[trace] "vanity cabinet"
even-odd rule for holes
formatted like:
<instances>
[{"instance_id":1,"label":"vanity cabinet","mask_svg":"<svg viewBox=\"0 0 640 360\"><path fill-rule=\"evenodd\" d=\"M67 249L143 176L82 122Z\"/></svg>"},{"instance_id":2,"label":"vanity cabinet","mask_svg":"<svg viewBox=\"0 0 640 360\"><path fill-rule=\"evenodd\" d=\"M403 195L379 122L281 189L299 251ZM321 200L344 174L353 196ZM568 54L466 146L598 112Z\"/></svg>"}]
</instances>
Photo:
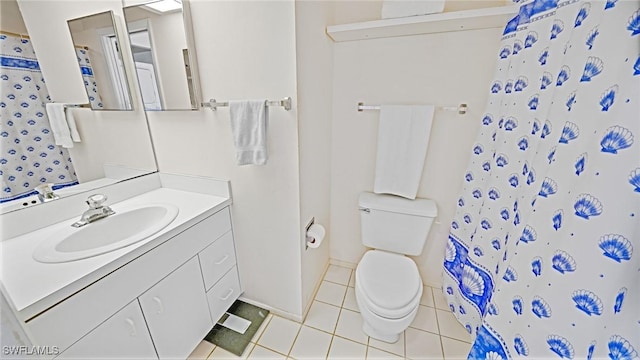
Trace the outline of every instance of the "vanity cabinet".
<instances>
[{"instance_id":1,"label":"vanity cabinet","mask_svg":"<svg viewBox=\"0 0 640 360\"><path fill-rule=\"evenodd\" d=\"M229 209L226 207L151 249L87 287L26 322L25 327L34 345L57 346L62 352L58 357L62 359L73 358L80 359L99 358L122 359L136 358L185 359L242 292L237 271L234 242Z\"/></svg>"}]
</instances>

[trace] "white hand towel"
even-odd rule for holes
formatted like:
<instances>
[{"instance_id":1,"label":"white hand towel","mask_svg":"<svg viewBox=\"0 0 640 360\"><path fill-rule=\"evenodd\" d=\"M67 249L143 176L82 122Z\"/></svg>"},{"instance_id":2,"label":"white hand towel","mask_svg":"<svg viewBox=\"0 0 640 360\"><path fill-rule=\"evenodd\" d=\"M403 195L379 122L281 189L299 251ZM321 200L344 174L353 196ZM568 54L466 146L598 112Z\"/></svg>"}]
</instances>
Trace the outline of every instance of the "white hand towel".
<instances>
[{"instance_id":1,"label":"white hand towel","mask_svg":"<svg viewBox=\"0 0 640 360\"><path fill-rule=\"evenodd\" d=\"M69 129L71 138L72 138L73 142L81 142L81 140L79 132L78 132L76 123L75 118L73 114L73 108L69 107L67 107L65 111L66 119L67 124Z\"/></svg>"},{"instance_id":2,"label":"white hand towel","mask_svg":"<svg viewBox=\"0 0 640 360\"><path fill-rule=\"evenodd\" d=\"M65 114L65 105L61 103L48 103L45 105L56 146L57 144L65 148L73 148L73 142Z\"/></svg>"},{"instance_id":3,"label":"white hand towel","mask_svg":"<svg viewBox=\"0 0 640 360\"><path fill-rule=\"evenodd\" d=\"M236 149L236 156L238 165L265 165L268 159L267 146L267 135L268 111L265 100L229 101L230 110L231 127Z\"/></svg>"},{"instance_id":4,"label":"white hand towel","mask_svg":"<svg viewBox=\"0 0 640 360\"><path fill-rule=\"evenodd\" d=\"M411 199L415 199L419 187L428 145L434 111L434 106L428 105L421 106L381 106L380 111L374 192L392 194Z\"/></svg>"}]
</instances>

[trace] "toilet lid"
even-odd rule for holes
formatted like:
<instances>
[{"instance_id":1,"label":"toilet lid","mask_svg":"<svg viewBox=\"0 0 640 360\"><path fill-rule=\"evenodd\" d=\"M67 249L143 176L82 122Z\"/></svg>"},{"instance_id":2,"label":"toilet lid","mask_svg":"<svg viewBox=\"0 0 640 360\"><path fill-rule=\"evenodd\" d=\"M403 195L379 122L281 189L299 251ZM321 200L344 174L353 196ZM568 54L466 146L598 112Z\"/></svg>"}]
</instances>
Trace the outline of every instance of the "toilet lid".
<instances>
[{"instance_id":1,"label":"toilet lid","mask_svg":"<svg viewBox=\"0 0 640 360\"><path fill-rule=\"evenodd\" d=\"M372 311L383 317L402 317L412 310L412 304L421 293L421 279L416 264L410 258L400 255L377 250L367 251L359 263L356 270L356 284L366 297L366 302L370 304Z\"/></svg>"}]
</instances>

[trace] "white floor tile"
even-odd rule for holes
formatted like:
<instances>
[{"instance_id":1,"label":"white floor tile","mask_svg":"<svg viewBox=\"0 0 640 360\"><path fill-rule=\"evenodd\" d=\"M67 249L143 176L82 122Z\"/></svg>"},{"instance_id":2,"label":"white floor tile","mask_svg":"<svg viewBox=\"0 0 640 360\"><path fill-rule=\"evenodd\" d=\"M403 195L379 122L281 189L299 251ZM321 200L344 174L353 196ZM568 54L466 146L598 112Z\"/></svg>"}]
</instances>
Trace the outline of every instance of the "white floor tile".
<instances>
[{"instance_id":1,"label":"white floor tile","mask_svg":"<svg viewBox=\"0 0 640 360\"><path fill-rule=\"evenodd\" d=\"M336 283L343 285L348 285L350 278L352 270L348 268L335 265L330 265L325 275L324 280Z\"/></svg>"},{"instance_id":2,"label":"white floor tile","mask_svg":"<svg viewBox=\"0 0 640 360\"><path fill-rule=\"evenodd\" d=\"M243 354L239 357L232 353L225 350L220 347L216 347L209 357L208 360L231 360L246 359L251 352L254 346L254 343L249 343Z\"/></svg>"},{"instance_id":3,"label":"white floor tile","mask_svg":"<svg viewBox=\"0 0 640 360\"><path fill-rule=\"evenodd\" d=\"M318 301L314 301L306 317L304 324L329 333L333 333L336 327L336 326L341 308Z\"/></svg>"},{"instance_id":4,"label":"white floor tile","mask_svg":"<svg viewBox=\"0 0 640 360\"><path fill-rule=\"evenodd\" d=\"M367 347L366 345L354 342L334 335L329 354L328 359L334 359L338 360L343 359L365 359L366 355Z\"/></svg>"},{"instance_id":5,"label":"white floor tile","mask_svg":"<svg viewBox=\"0 0 640 360\"><path fill-rule=\"evenodd\" d=\"M467 359L467 356L471 348L472 344L445 337L441 337L445 360Z\"/></svg>"},{"instance_id":6,"label":"white floor tile","mask_svg":"<svg viewBox=\"0 0 640 360\"><path fill-rule=\"evenodd\" d=\"M438 288L432 288L435 306L438 309L446 310L449 311L450 309L446 299L443 294L442 289Z\"/></svg>"},{"instance_id":7,"label":"white floor tile","mask_svg":"<svg viewBox=\"0 0 640 360\"><path fill-rule=\"evenodd\" d=\"M395 343L389 343L372 338L370 338L369 343L369 347L372 347L404 357L405 353L405 336L404 331L400 336L399 340Z\"/></svg>"},{"instance_id":8,"label":"white floor tile","mask_svg":"<svg viewBox=\"0 0 640 360\"><path fill-rule=\"evenodd\" d=\"M350 287L348 287L346 291L346 293L344 301L342 307L353 311L360 312L357 303L355 295L355 289Z\"/></svg>"},{"instance_id":9,"label":"white floor tile","mask_svg":"<svg viewBox=\"0 0 640 360\"><path fill-rule=\"evenodd\" d=\"M356 274L355 270L353 270L350 278L348 286L351 287L355 287L355 280Z\"/></svg>"},{"instance_id":10,"label":"white floor tile","mask_svg":"<svg viewBox=\"0 0 640 360\"><path fill-rule=\"evenodd\" d=\"M269 314L265 319L256 332L253 337L251 341L251 342L256 343L264 331L264 330L268 325L273 316L272 314Z\"/></svg>"},{"instance_id":11,"label":"white floor tile","mask_svg":"<svg viewBox=\"0 0 640 360\"><path fill-rule=\"evenodd\" d=\"M406 357L410 359L442 359L443 357L441 344L439 335L434 334L411 328L408 328L405 333L406 341Z\"/></svg>"},{"instance_id":12,"label":"white floor tile","mask_svg":"<svg viewBox=\"0 0 640 360\"><path fill-rule=\"evenodd\" d=\"M332 336L329 334L306 326L302 326L297 338L289 355L289 356L299 360L302 359L325 359L327 356L331 342Z\"/></svg>"},{"instance_id":13,"label":"white floor tile","mask_svg":"<svg viewBox=\"0 0 640 360\"><path fill-rule=\"evenodd\" d=\"M200 343L188 357L187 360L206 360L215 348L216 346L213 344L205 340L204 340L200 342Z\"/></svg>"},{"instance_id":14,"label":"white floor tile","mask_svg":"<svg viewBox=\"0 0 640 360\"><path fill-rule=\"evenodd\" d=\"M331 304L339 307L342 306L347 286L341 285L326 281L323 281L318 291L316 296L316 300Z\"/></svg>"},{"instance_id":15,"label":"white floor tile","mask_svg":"<svg viewBox=\"0 0 640 360\"><path fill-rule=\"evenodd\" d=\"M285 360L286 356L265 348L258 345L256 345L249 356L248 359L272 359Z\"/></svg>"},{"instance_id":16,"label":"white floor tile","mask_svg":"<svg viewBox=\"0 0 640 360\"><path fill-rule=\"evenodd\" d=\"M288 354L291 348L300 328L300 324L274 315L258 341L258 344L271 350L284 354Z\"/></svg>"},{"instance_id":17,"label":"white floor tile","mask_svg":"<svg viewBox=\"0 0 640 360\"><path fill-rule=\"evenodd\" d=\"M471 338L467 331L458 321L452 313L448 310L442 310L438 309L436 312L438 320L439 330L440 335L452 338L466 342L470 342Z\"/></svg>"},{"instance_id":18,"label":"white floor tile","mask_svg":"<svg viewBox=\"0 0 640 360\"><path fill-rule=\"evenodd\" d=\"M342 309L339 317L338 322L335 333L337 335L366 345L368 341L368 336L363 332L362 327L363 326L361 314L356 312L344 309Z\"/></svg>"},{"instance_id":19,"label":"white floor tile","mask_svg":"<svg viewBox=\"0 0 640 360\"><path fill-rule=\"evenodd\" d=\"M429 286L424 286L423 289L423 293L421 299L420 304L423 305L431 307L435 307L435 305L433 297L433 288Z\"/></svg>"},{"instance_id":20,"label":"white floor tile","mask_svg":"<svg viewBox=\"0 0 640 360\"><path fill-rule=\"evenodd\" d=\"M403 359L403 357L387 352L369 346L367 350L367 355L366 360L373 359L377 360L394 359Z\"/></svg>"},{"instance_id":21,"label":"white floor tile","mask_svg":"<svg viewBox=\"0 0 640 360\"><path fill-rule=\"evenodd\" d=\"M436 314L436 310L433 308L420 305L416 316L414 320L410 326L421 330L428 331L433 333L438 334L439 332Z\"/></svg>"}]
</instances>

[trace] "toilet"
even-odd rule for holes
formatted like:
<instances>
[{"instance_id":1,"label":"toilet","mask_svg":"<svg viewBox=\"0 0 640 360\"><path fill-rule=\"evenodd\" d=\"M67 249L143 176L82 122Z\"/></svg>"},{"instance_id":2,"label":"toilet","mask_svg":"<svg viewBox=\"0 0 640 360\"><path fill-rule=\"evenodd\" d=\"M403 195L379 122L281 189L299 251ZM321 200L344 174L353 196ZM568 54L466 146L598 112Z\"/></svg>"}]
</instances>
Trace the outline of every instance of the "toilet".
<instances>
[{"instance_id":1,"label":"toilet","mask_svg":"<svg viewBox=\"0 0 640 360\"><path fill-rule=\"evenodd\" d=\"M415 262L405 255L421 255L429 230L437 214L437 208L434 201L426 199L411 200L391 195L377 194L365 192L359 195L359 209L361 213L361 238L364 245L373 249L367 251L356 267L355 290L356 300L363 319L363 331L372 338L391 343L396 342L403 331L411 324L417 313L423 290L422 280Z\"/></svg>"}]
</instances>

